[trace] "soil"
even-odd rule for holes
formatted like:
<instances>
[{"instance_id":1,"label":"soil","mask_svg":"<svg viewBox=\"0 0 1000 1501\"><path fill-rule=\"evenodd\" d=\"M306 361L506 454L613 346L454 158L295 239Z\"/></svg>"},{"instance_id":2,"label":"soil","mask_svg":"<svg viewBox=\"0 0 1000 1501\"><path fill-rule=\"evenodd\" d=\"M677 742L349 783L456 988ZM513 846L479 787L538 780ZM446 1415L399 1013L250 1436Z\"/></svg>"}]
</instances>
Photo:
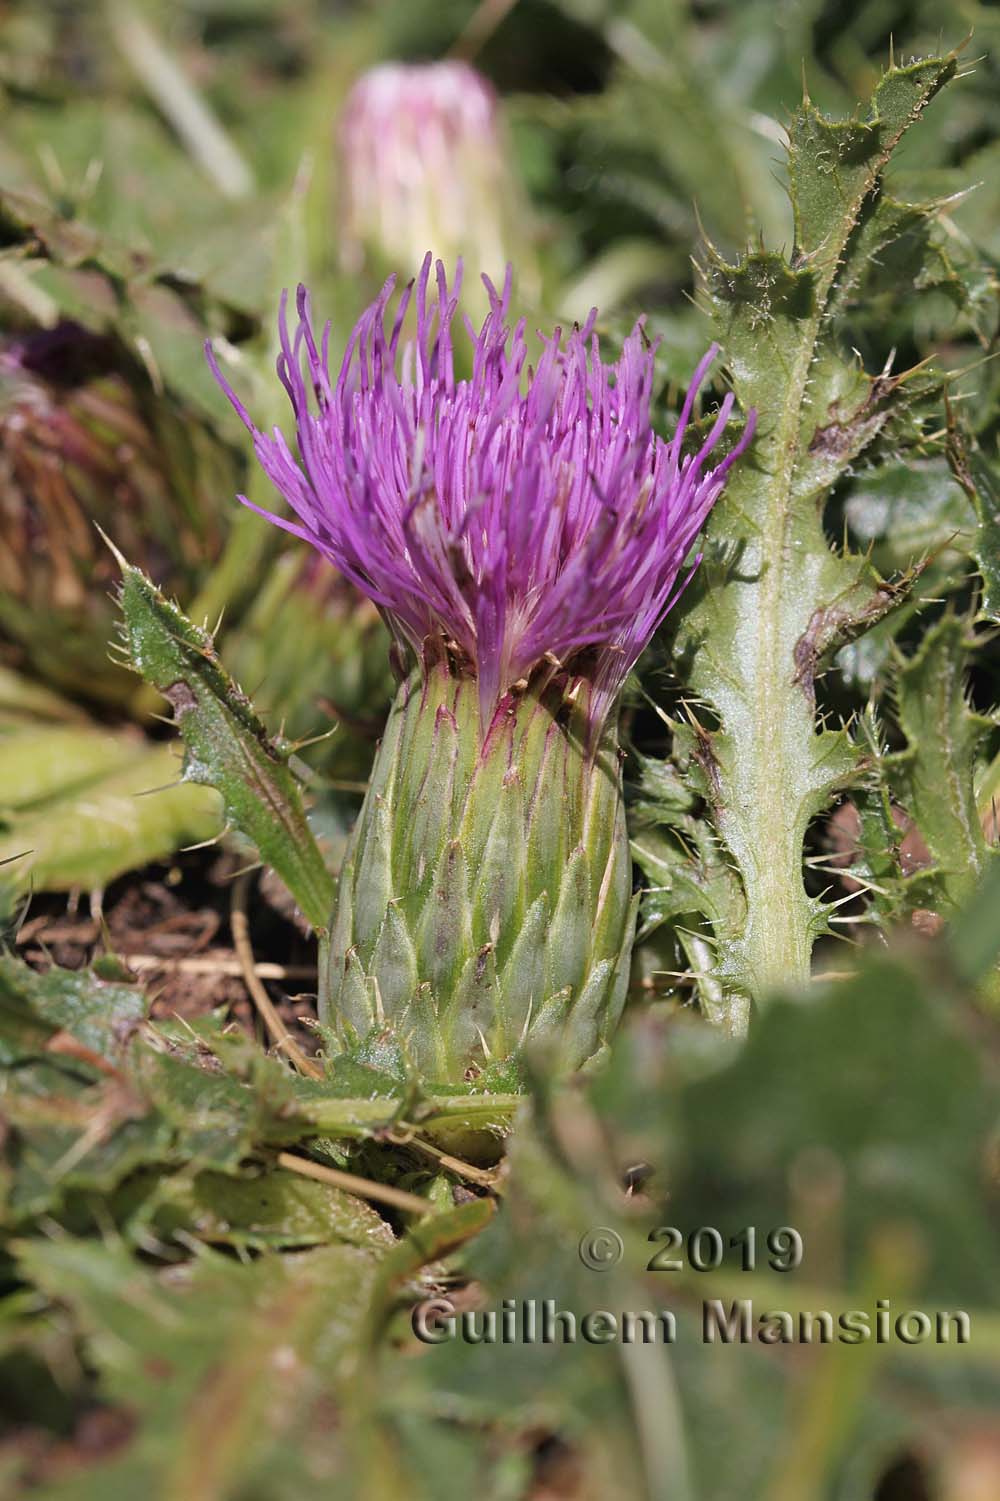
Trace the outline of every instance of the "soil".
<instances>
[{"instance_id":1,"label":"soil","mask_svg":"<svg viewBox=\"0 0 1000 1501\"><path fill-rule=\"evenodd\" d=\"M246 868L238 856L207 850L184 853L167 865L155 865L127 875L106 890L99 911L71 895L43 894L32 899L15 938L17 951L31 966L42 971L54 964L77 970L108 953L123 960L151 997L151 1017L191 1019L221 1009L229 1020L268 1046L268 1040L244 982L240 962L232 942L230 915L235 881ZM259 975L285 1025L306 1053L316 1052L317 1040L311 1024L316 1018L316 947L283 889L253 873L248 898L250 934Z\"/></svg>"}]
</instances>

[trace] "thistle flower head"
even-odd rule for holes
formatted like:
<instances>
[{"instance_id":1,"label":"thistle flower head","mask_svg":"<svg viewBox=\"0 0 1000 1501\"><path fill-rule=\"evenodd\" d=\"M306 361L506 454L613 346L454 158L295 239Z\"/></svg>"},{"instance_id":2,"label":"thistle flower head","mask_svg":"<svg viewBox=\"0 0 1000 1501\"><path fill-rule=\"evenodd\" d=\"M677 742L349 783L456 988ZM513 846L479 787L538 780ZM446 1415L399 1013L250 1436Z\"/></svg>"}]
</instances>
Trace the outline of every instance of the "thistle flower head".
<instances>
[{"instance_id":1,"label":"thistle flower head","mask_svg":"<svg viewBox=\"0 0 1000 1501\"><path fill-rule=\"evenodd\" d=\"M170 394L153 401L147 377L122 344L65 319L52 328L11 331L0 342L0 647L13 642L16 660L62 689L115 704L133 703L138 687L134 673L107 661L107 642L117 613L108 595L117 570L93 523L99 523L162 587L183 592L193 587L221 543L228 517L218 501L230 482L229 459L210 431Z\"/></svg>"},{"instance_id":2,"label":"thistle flower head","mask_svg":"<svg viewBox=\"0 0 1000 1501\"><path fill-rule=\"evenodd\" d=\"M728 424L733 398L728 394L700 451L682 454L684 433L699 385L717 350L714 345L699 364L671 442L652 431L653 352L638 322L615 365L602 363L594 322L542 340L542 356L529 368L525 321L509 326L510 272L500 293L484 278L491 307L478 335L466 319L472 374L456 376L454 333L461 269L450 289L440 261L432 294L428 255L415 286L406 288L389 323L392 278L355 327L337 377L328 370L329 327L316 339L305 289L298 289L298 326L292 335L282 303L279 372L295 413L298 460L279 431L260 433L215 366L216 375L254 437L257 458L295 513L295 522L261 513L317 548L382 609L395 632L420 656L430 643L443 646L460 669L476 676L484 731L505 696L547 661L588 679L591 722L597 730L633 665L682 588L684 562L731 466L753 437L752 413L736 446L713 468L708 459ZM411 298L415 298L416 339L404 344L401 337Z\"/></svg>"},{"instance_id":3,"label":"thistle flower head","mask_svg":"<svg viewBox=\"0 0 1000 1501\"><path fill-rule=\"evenodd\" d=\"M505 150L496 94L485 78L464 62L449 60L418 64L383 63L362 75L345 102L339 133L341 192L340 241L346 269L357 271L372 251L381 262L409 273L416 271L428 246L448 261L465 252L485 268L499 273L507 260L516 189Z\"/></svg>"}]
</instances>

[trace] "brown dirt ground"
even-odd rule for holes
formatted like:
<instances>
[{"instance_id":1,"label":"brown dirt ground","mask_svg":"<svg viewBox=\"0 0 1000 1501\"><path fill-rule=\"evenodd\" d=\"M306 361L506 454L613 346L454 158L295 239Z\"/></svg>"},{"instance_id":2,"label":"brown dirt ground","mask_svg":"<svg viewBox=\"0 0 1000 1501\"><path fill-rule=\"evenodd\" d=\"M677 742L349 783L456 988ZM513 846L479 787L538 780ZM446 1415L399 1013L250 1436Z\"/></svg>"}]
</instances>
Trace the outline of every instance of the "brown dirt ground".
<instances>
[{"instance_id":1,"label":"brown dirt ground","mask_svg":"<svg viewBox=\"0 0 1000 1501\"><path fill-rule=\"evenodd\" d=\"M244 982L229 924L235 878L246 865L236 856L209 850L182 854L172 862L131 873L107 889L100 912L90 911L85 899L43 893L31 900L17 936L16 950L31 966L43 970L54 964L76 969L109 952L125 961L152 998L151 1015L155 1018L177 1016L188 1020L222 1008L229 1020L266 1043L267 1039ZM261 977L282 1020L305 1052L315 1051L316 1039L309 1023L315 1019L316 948L291 906L287 892L254 872L248 899L248 916L255 961L263 967Z\"/></svg>"}]
</instances>

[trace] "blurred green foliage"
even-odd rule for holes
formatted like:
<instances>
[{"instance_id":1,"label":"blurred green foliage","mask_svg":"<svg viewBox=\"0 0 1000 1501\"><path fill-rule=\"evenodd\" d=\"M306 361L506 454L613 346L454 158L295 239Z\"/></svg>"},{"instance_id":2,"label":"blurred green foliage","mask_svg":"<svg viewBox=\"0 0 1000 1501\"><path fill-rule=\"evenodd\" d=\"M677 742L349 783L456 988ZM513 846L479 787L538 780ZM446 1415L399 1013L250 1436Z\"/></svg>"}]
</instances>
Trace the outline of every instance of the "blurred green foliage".
<instances>
[{"instance_id":1,"label":"blurred green foliage","mask_svg":"<svg viewBox=\"0 0 1000 1501\"><path fill-rule=\"evenodd\" d=\"M867 1498L902 1457L930 1495L967 1500L961 1477L989 1431L1000 1390L1000 1319L995 1311L997 1064L969 989L944 952L909 947L863 961L850 981L777 998L742 1049L688 1017L636 1013L601 1076L568 1092L537 1076L508 1161L503 1209L496 1217L461 1165L427 1158L417 1100L332 1095L218 1029L146 1022L144 998L105 962L103 976L0 966L0 1045L8 1076L4 1269L10 1290L0 1309L0 1381L13 1427L2 1456L10 1481L31 1477L46 1497L132 1496L293 1497L319 1478L349 1495L463 1496L473 1475L485 1496L532 1497L547 1483L572 1496ZM755 1311L864 1310L966 1311L971 1344L733 1345L704 1343L703 1304L751 1299ZM567 1313L672 1311L675 1343L417 1343L410 1328L413 1300L434 1296L480 1311L548 1299ZM381 1176L425 1199L426 1217L383 1216L336 1187L305 1180L276 1162L275 1150L309 1151ZM577 1249L596 1230L620 1236L622 1259L590 1271ZM688 1236L702 1225L722 1236L722 1265L702 1271ZM675 1271L653 1268L667 1223L682 1232ZM802 1238L801 1264L787 1271L789 1240L770 1235L790 1225ZM1000 932L995 888L981 897L994 942ZM107 1445L87 1455L87 1427L107 1429ZM753 1269L744 1264L747 1225L757 1230ZM334 1156L322 1154L324 1131L341 1138ZM386 1144L385 1125L411 1123Z\"/></svg>"}]
</instances>

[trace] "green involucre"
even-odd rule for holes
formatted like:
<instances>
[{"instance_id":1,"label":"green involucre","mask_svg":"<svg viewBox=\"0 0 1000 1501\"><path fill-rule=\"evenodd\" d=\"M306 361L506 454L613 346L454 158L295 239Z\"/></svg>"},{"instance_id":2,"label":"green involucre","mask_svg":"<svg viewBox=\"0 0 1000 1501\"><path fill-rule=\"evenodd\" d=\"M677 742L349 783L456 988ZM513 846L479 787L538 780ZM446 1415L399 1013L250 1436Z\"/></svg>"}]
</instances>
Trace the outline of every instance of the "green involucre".
<instances>
[{"instance_id":1,"label":"green involucre","mask_svg":"<svg viewBox=\"0 0 1000 1501\"><path fill-rule=\"evenodd\" d=\"M423 1077L458 1082L515 1059L526 1040L547 1039L562 1066L576 1069L600 1049L617 1022L624 1001L635 913L615 734L607 731L597 751L587 750L584 705L566 696L565 683L552 682L515 699L482 743L476 682L439 663L411 673L398 690L340 882L320 1015L349 1048L373 1036L393 1040Z\"/></svg>"}]
</instances>

